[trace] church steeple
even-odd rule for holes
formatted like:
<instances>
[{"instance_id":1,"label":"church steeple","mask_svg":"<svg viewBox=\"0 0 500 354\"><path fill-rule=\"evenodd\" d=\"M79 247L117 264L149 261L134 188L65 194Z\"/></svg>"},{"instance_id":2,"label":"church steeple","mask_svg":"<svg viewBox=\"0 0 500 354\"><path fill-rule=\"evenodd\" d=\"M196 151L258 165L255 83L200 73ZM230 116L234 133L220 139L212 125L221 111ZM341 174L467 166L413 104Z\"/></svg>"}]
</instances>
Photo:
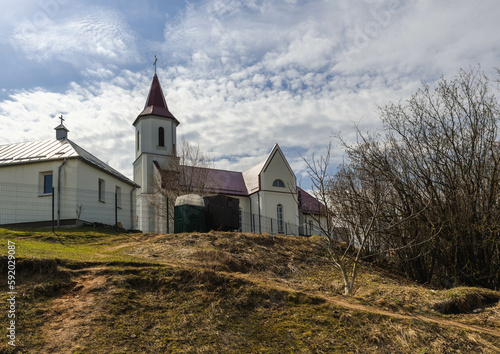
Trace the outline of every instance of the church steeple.
<instances>
[{"instance_id":1,"label":"church steeple","mask_svg":"<svg viewBox=\"0 0 500 354\"><path fill-rule=\"evenodd\" d=\"M142 187L137 190L138 220L138 228L144 232L154 232L156 229L156 221L152 217L150 195L156 192L157 188L155 185L158 167L174 169L178 164L178 158L176 152L176 129L179 124L179 122L169 110L158 77L155 72L146 101L145 107L135 120L133 124L135 128L135 151L136 159L134 162L134 181Z\"/></svg>"},{"instance_id":2,"label":"church steeple","mask_svg":"<svg viewBox=\"0 0 500 354\"><path fill-rule=\"evenodd\" d=\"M141 117L149 115L154 115L160 117L168 118L174 120L176 126L180 124L179 122L169 110L158 77L155 73L146 102L144 110L140 113L132 125L135 125L137 121Z\"/></svg>"}]
</instances>

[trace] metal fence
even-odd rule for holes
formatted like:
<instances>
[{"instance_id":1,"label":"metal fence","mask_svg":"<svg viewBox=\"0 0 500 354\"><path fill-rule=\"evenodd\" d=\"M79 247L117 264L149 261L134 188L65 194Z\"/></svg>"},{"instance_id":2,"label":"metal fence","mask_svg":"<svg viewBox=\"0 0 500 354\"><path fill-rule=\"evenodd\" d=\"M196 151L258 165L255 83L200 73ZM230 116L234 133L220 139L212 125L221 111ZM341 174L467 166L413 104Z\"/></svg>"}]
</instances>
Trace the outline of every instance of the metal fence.
<instances>
[{"instance_id":1,"label":"metal fence","mask_svg":"<svg viewBox=\"0 0 500 354\"><path fill-rule=\"evenodd\" d=\"M135 194L115 188L105 191L99 189L96 184L96 190L67 188L66 187L54 188L52 192L46 194L38 185L34 185L0 182L0 226L24 225L41 226L57 226L91 224L100 224L129 229L136 229L139 218L136 208ZM321 230L310 220L299 220L299 224L289 222L256 214L240 211L238 231L243 232L310 236L311 235L321 235ZM155 232L170 233L174 232L173 207L168 219L165 208L157 208L151 206L155 211L149 214L155 226Z\"/></svg>"},{"instance_id":2,"label":"metal fence","mask_svg":"<svg viewBox=\"0 0 500 354\"><path fill-rule=\"evenodd\" d=\"M280 234L302 236L321 235L321 231L315 222L309 222L309 220L304 220L299 224L297 224L260 215L241 211L240 216L240 229L237 231L246 232L276 234Z\"/></svg>"},{"instance_id":3,"label":"metal fence","mask_svg":"<svg viewBox=\"0 0 500 354\"><path fill-rule=\"evenodd\" d=\"M133 228L133 215L132 211L134 196L118 187L114 187L111 191L96 190L67 188L53 188L51 192L42 191L38 185L7 183L0 182L0 226L11 225L57 226L93 223L122 227L128 229Z\"/></svg>"}]
</instances>

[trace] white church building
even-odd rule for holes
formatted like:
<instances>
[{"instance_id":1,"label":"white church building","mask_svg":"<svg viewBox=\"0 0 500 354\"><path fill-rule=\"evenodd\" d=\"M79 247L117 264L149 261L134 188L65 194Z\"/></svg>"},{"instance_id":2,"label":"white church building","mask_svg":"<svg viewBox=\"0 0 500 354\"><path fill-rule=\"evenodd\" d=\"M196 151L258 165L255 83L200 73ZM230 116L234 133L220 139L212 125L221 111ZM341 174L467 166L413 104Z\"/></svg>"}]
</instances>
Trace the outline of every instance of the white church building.
<instances>
[{"instance_id":1,"label":"white church building","mask_svg":"<svg viewBox=\"0 0 500 354\"><path fill-rule=\"evenodd\" d=\"M318 234L313 220L319 216L320 212L319 202L303 190L297 187L295 175L278 144L275 144L266 159L257 165L243 172L210 169L204 174L206 181L200 194L220 194L239 199L240 215L240 231L245 232L260 232L310 235L314 233ZM179 121L169 110L158 78L155 73L144 109L133 122L136 136L134 170L134 182L142 187L137 189L136 228L145 232L173 232L173 213L168 215L163 201L158 201L162 196L158 191L159 185L158 178L172 178L172 174L164 173L167 166L171 166L178 161L177 153L176 132Z\"/></svg>"},{"instance_id":2,"label":"white church building","mask_svg":"<svg viewBox=\"0 0 500 354\"><path fill-rule=\"evenodd\" d=\"M133 164L133 181L68 139L68 131L62 122L56 129L56 138L40 141L0 145L0 227L8 225L46 225L51 223L57 226L93 223L112 225L148 232L173 232L173 213L166 213L165 198L160 197L158 179L175 178L176 174L166 173L169 166L179 166L176 130L180 123L169 110L158 78L155 72L144 109L133 122L135 129L135 160ZM320 215L320 203L310 195L296 186L296 177L279 146L275 143L266 159L257 165L243 172L214 169L204 169L203 190L196 191L204 195L221 195L238 199L240 232L260 232L302 235L318 234L313 221ZM199 167L189 167L190 171L203 170Z\"/></svg>"}]
</instances>

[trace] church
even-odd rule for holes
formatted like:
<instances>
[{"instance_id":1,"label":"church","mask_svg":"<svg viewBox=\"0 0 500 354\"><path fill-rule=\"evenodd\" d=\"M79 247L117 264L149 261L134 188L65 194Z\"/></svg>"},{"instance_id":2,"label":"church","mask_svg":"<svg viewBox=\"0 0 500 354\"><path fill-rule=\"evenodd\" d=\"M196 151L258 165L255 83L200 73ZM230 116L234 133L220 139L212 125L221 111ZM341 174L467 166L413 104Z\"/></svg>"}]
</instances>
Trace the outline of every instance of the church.
<instances>
[{"instance_id":1,"label":"church","mask_svg":"<svg viewBox=\"0 0 500 354\"><path fill-rule=\"evenodd\" d=\"M266 159L252 168L242 172L192 166L179 166L176 130L180 122L169 110L159 79L155 72L143 112L142 110L133 123L135 130L135 143L134 182L141 187L136 190L136 228L145 232L172 232L174 223L172 210L175 202L175 194L180 195L181 188L173 195L164 190L172 186L171 179L195 181L195 188L184 188L186 194L192 192L203 195L223 195L238 199L240 211L239 215L240 231L262 233L304 235L319 234L315 221L320 217L320 203L308 193L297 186L295 175L278 144L273 145Z\"/></svg>"},{"instance_id":2,"label":"church","mask_svg":"<svg viewBox=\"0 0 500 354\"><path fill-rule=\"evenodd\" d=\"M68 137L69 130L65 127L61 116L61 124L57 127L55 139L4 145L0 145L0 226L13 225L30 225L37 226L53 224L57 226L91 224L117 225L126 229L165 233L174 232L174 205L177 196L193 193L204 196L222 196L229 201L237 201L239 208L239 231L244 232L302 235L321 234L315 225L320 216L320 202L296 185L296 177L279 145L270 146L270 153L264 161L245 171L229 171L182 163L183 148L178 149L176 131L180 121L169 111L158 76L155 72L144 108L132 123L135 128L135 160L133 164L133 181L128 178L72 141Z\"/></svg>"}]
</instances>

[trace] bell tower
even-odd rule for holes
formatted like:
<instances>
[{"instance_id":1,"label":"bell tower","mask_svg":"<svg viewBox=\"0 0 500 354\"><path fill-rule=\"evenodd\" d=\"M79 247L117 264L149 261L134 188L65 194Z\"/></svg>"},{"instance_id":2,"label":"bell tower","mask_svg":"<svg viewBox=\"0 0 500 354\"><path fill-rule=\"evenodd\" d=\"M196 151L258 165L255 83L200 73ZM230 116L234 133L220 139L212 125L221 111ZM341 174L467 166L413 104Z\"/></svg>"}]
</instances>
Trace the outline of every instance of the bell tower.
<instances>
[{"instance_id":1,"label":"bell tower","mask_svg":"<svg viewBox=\"0 0 500 354\"><path fill-rule=\"evenodd\" d=\"M135 130L135 144L134 181L142 187L137 190L137 223L136 227L144 232L155 232L155 209L151 200L154 196L157 181L155 181L155 172L157 177L157 167L165 169L172 168L171 164L177 163L176 148L176 129L179 124L179 122L169 110L158 77L155 72L144 109L137 117L133 123Z\"/></svg>"}]
</instances>

